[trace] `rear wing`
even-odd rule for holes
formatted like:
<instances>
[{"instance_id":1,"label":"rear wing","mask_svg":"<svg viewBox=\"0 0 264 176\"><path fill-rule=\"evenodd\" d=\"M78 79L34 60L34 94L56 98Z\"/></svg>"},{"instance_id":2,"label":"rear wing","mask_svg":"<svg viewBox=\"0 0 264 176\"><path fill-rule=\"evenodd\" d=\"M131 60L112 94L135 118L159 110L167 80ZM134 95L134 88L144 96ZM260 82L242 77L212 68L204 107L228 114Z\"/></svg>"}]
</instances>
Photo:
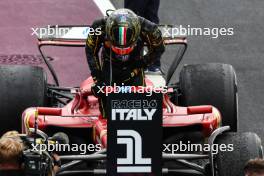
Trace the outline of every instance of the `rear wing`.
<instances>
[{"instance_id":1,"label":"rear wing","mask_svg":"<svg viewBox=\"0 0 264 176\"><path fill-rule=\"evenodd\" d=\"M40 28L38 32L38 37L39 45L47 45L68 46L75 46L80 47L85 46L85 43L88 36L91 31L92 31L90 26L81 25L69 26L71 25L65 26L61 26L55 25L57 26L49 26L44 28ZM165 45L180 44L187 43L186 38L186 36L180 35L176 33L174 33L177 28L177 26L169 25L159 25L159 29L161 30L163 39Z\"/></svg>"},{"instance_id":2,"label":"rear wing","mask_svg":"<svg viewBox=\"0 0 264 176\"><path fill-rule=\"evenodd\" d=\"M58 25L54 26L48 26L43 28L39 28L37 33L38 39L38 47L39 51L53 78L56 85L59 86L59 81L57 77L56 73L53 68L48 59L49 57L44 54L41 48L44 46L51 46L74 47L85 47L86 43L86 40L88 36L94 29L87 25L63 25L59 26ZM176 68L171 68L168 70L175 70L178 66L187 48L187 43L186 36L178 35L175 31L175 29L177 33L177 26L171 25L160 25L158 26L162 33L162 37L165 45L183 45L184 47L177 54L175 58L175 62L171 66ZM167 77L167 82L171 79L170 73Z\"/></svg>"}]
</instances>

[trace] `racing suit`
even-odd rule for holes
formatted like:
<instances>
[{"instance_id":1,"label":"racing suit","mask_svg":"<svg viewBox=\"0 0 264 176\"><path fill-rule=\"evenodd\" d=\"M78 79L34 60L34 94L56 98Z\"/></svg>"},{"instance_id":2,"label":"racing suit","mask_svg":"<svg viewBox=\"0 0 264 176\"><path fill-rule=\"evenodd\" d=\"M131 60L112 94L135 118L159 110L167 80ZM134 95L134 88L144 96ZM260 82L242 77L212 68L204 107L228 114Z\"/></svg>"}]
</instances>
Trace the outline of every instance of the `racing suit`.
<instances>
[{"instance_id":1,"label":"racing suit","mask_svg":"<svg viewBox=\"0 0 264 176\"><path fill-rule=\"evenodd\" d=\"M114 84L119 85L134 86L145 86L144 73L144 68L155 62L156 59L160 57L165 50L165 47L163 42L161 33L157 25L147 20L142 17L139 17L140 22L141 26L141 30L140 35L133 50L127 55L119 55L112 51L111 46L111 42L107 39L105 30L106 24L106 18L101 19L94 21L91 27L94 29L101 28L101 32L100 35L89 35L86 42L86 48L85 46L86 55L91 74L95 82L103 82L107 85L112 85ZM99 97L100 101L100 109L104 117L105 115L105 97ZM145 43L148 48L148 53L142 57L142 52ZM99 56L100 50L102 51L100 57Z\"/></svg>"}]
</instances>

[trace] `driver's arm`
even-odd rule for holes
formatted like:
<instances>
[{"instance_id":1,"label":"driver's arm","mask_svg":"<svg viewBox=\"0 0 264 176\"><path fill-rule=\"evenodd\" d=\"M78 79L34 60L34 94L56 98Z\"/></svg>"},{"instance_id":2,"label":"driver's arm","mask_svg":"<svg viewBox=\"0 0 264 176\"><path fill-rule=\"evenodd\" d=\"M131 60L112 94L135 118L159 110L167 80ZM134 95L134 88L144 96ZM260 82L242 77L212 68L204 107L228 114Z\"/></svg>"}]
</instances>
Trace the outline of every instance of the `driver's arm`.
<instances>
[{"instance_id":1,"label":"driver's arm","mask_svg":"<svg viewBox=\"0 0 264 176\"><path fill-rule=\"evenodd\" d=\"M148 49L148 53L144 56L144 60L145 60L147 66L151 65L156 59L160 59L161 56L165 50L165 46L162 38L162 34L160 30L159 29L157 24L153 23L146 19L141 17L139 17L141 22L142 31L143 39L144 37L144 42L146 42Z\"/></svg>"},{"instance_id":2,"label":"driver's arm","mask_svg":"<svg viewBox=\"0 0 264 176\"><path fill-rule=\"evenodd\" d=\"M93 34L95 35L88 35L88 37L86 41L86 45L85 50L88 63L90 71L91 71L91 76L92 76L94 81L96 81L100 80L101 70L101 68L98 55L101 45L103 41L103 31L105 23L105 19L95 20L91 27L95 30L98 28L101 28L101 35Z\"/></svg>"}]
</instances>

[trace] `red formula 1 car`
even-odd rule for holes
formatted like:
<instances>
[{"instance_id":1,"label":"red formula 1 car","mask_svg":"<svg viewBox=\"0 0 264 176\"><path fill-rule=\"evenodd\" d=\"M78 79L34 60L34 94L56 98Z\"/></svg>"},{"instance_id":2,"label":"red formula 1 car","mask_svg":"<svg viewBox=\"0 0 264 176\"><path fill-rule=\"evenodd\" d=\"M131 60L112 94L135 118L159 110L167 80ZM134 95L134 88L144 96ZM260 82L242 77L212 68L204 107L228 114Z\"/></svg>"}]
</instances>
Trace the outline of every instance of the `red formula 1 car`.
<instances>
[{"instance_id":1,"label":"red formula 1 car","mask_svg":"<svg viewBox=\"0 0 264 176\"><path fill-rule=\"evenodd\" d=\"M238 129L237 96L237 82L235 72L232 66L226 64L214 63L187 65L183 67L179 75L179 81L170 80L183 57L187 47L186 36L164 36L164 44L178 47L177 54L167 73L166 83L170 91L163 96L163 137L166 148L163 152L163 166L162 173L170 175L197 175L242 176L244 163L251 158L262 157L262 148L260 138L255 133L236 133ZM83 35L89 26L59 26L60 29L66 28L71 30L71 35L53 36L40 36L38 45L39 50L53 77L55 84L48 84L44 71L41 67L25 66L0 66L0 90L1 133L11 129L19 129L26 134L31 134L37 126L37 133L44 138L58 132L65 132L69 137L71 142L101 144L102 150L85 155L71 155L67 153L60 159L71 162L63 164L57 175L77 174L84 173L106 175L105 167L107 140L107 121L101 117L97 98L91 94L90 88L93 83L91 76L82 82L80 87L60 87L58 79L47 57L42 50L43 46L85 47L85 39ZM208 151L198 151L176 152L172 146L176 146L179 141L189 143L199 143L204 146L219 146L215 148L211 147ZM85 169L75 169L84 161L88 163ZM148 86L155 86L150 76L146 81ZM173 26L166 25L159 28L172 28ZM224 144L229 150L224 150ZM81 35L77 33L83 31Z\"/></svg>"}]
</instances>

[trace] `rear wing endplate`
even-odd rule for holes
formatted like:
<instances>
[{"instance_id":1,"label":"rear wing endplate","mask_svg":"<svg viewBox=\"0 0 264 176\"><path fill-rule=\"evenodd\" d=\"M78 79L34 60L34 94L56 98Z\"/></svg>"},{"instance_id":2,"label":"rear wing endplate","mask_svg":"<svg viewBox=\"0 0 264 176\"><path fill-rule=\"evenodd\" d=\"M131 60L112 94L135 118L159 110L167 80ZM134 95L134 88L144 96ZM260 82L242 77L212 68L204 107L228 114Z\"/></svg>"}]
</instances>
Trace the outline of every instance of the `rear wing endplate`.
<instances>
[{"instance_id":1,"label":"rear wing endplate","mask_svg":"<svg viewBox=\"0 0 264 176\"><path fill-rule=\"evenodd\" d=\"M88 36L94 29L87 25L69 25L61 26L55 25L57 26L48 26L43 28L39 28L37 33L38 39L38 48L41 55L51 74L53 78L56 85L59 86L59 81L57 77L56 73L48 59L49 57L45 55L42 50L42 46L48 46L81 47L85 47L86 43L86 40ZM160 25L158 26L162 33L162 37L165 45L175 45L179 44L184 46L182 50L178 52L175 58L176 62L173 63L169 70L173 70L168 73L175 71L179 64L187 48L187 43L186 36L180 35L174 32L177 31L177 26L171 25ZM167 75L167 84L171 78L172 73Z\"/></svg>"}]
</instances>

